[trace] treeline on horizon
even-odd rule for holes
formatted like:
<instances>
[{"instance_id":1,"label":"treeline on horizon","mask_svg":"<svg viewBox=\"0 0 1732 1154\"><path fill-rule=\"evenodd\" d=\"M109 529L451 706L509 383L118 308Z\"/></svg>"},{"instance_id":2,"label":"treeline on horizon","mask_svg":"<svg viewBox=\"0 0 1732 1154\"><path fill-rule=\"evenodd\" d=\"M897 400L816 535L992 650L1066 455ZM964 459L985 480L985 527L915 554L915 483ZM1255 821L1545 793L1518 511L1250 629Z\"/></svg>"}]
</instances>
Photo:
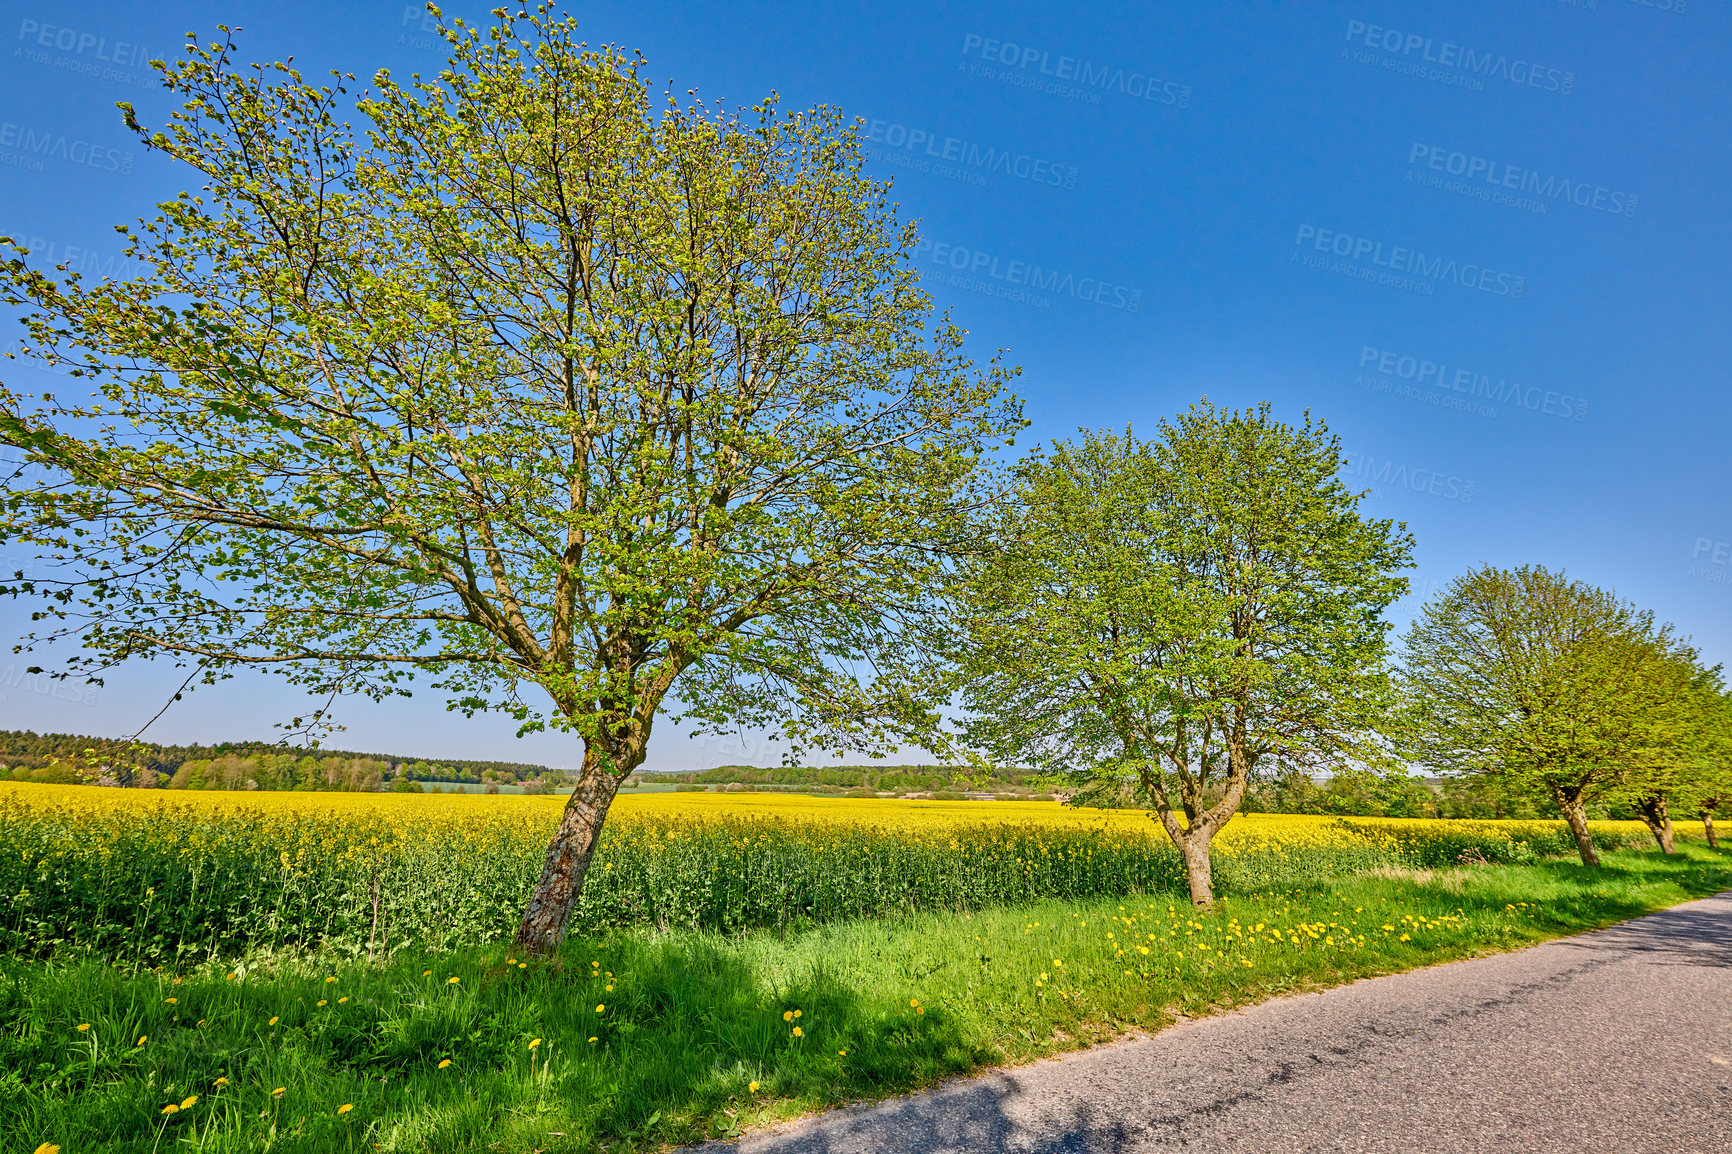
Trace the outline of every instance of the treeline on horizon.
<instances>
[{"instance_id":1,"label":"treeline on horizon","mask_svg":"<svg viewBox=\"0 0 1732 1154\"><path fill-rule=\"evenodd\" d=\"M565 784L566 772L535 764L487 760L411 758L382 753L283 746L266 742L231 742L212 745L163 745L71 734L38 734L32 731L0 731L0 768L10 780L63 784L102 784L152 788L375 791L413 782L480 784Z\"/></svg>"}]
</instances>

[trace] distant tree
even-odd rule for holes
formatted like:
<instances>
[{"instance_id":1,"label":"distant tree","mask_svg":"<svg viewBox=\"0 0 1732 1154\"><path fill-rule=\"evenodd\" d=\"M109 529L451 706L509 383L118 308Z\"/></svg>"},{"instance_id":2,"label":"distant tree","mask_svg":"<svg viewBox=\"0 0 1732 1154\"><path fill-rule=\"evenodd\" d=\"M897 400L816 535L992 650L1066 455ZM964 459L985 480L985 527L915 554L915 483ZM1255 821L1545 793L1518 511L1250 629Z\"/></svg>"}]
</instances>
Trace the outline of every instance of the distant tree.
<instances>
[{"instance_id":1,"label":"distant tree","mask_svg":"<svg viewBox=\"0 0 1732 1154\"><path fill-rule=\"evenodd\" d=\"M26 644L78 638L67 671L92 676L128 659L187 661L206 682L245 668L275 669L311 693L387 696L424 673L463 711L504 710L528 730L564 730L582 745L582 767L518 929L519 949L551 949L562 936L618 784L643 762L656 717L675 705L698 730L779 727L794 751L811 742L876 750L937 738L943 591L990 452L1023 425L1003 367L978 368L962 353L962 332L934 314L911 259L917 237L863 168L860 133L829 108L785 114L769 99L745 116L652 99L636 60L583 47L571 22L500 11L485 33L453 21L446 69L404 87L383 71L356 107L369 132L357 137L342 119L348 77L317 88L289 67L238 68L232 37L190 46L163 78L183 103L162 133L128 119L148 148L186 167L200 185L130 231L128 253L149 271L136 281L91 283L70 269L43 270L19 246L0 274L4 302L27 309L28 354L95 385L93 397L0 390L0 439L26 454L0 517L0 534L65 560L60 572L10 588L40 595L48 626Z\"/></svg>"},{"instance_id":2,"label":"distant tree","mask_svg":"<svg viewBox=\"0 0 1732 1154\"><path fill-rule=\"evenodd\" d=\"M1493 780L1510 793L1543 792L1569 824L1584 864L1600 864L1587 823L1586 805L1616 796L1655 745L1652 712L1665 695L1657 665L1680 655L1683 647L1670 628L1604 590L1541 567L1484 568L1455 579L1422 608L1403 640L1401 664L1409 724L1403 729L1408 755L1434 771Z\"/></svg>"},{"instance_id":3,"label":"distant tree","mask_svg":"<svg viewBox=\"0 0 1732 1154\"><path fill-rule=\"evenodd\" d=\"M1720 669L1701 667L1696 650L1686 644L1680 643L1656 649L1639 676L1646 701L1637 711L1630 764L1613 799L1635 808L1664 854L1674 853L1672 813L1680 805L1688 813L1710 789L1714 716L1723 690Z\"/></svg>"},{"instance_id":4,"label":"distant tree","mask_svg":"<svg viewBox=\"0 0 1732 1154\"><path fill-rule=\"evenodd\" d=\"M1321 766L1363 755L1389 693L1384 661L1388 628L1381 615L1406 587L1399 571L1411 565L1411 539L1389 521L1365 518L1339 478L1340 443L1319 423L1290 426L1273 419L1267 405L1235 413L1204 402L1162 426L1154 442L1096 432L1026 459L1016 471L1017 487L967 578L964 702L967 737L994 760L1085 778L1132 779L1183 856L1194 904L1213 902L1210 839L1238 809L1254 770Z\"/></svg>"}]
</instances>

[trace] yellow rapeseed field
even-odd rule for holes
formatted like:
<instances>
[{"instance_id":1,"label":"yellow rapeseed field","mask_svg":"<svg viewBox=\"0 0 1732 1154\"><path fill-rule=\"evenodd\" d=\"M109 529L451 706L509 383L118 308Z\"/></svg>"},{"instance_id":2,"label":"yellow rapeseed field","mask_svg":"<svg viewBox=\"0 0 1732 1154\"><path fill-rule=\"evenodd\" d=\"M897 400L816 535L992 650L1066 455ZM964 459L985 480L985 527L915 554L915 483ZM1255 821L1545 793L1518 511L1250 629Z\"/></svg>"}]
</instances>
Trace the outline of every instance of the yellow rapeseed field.
<instances>
[{"instance_id":1,"label":"yellow rapeseed field","mask_svg":"<svg viewBox=\"0 0 1732 1154\"><path fill-rule=\"evenodd\" d=\"M233 953L259 946L318 946L360 955L485 940L511 931L565 799L533 796L123 790L0 783L0 886L0 937L9 949L81 948L145 960ZM1074 898L1180 889L1182 873L1164 834L1146 812L1073 809L1054 802L961 802L826 798L768 793L660 793L622 796L615 805L575 920L584 925L654 924L734 929L932 908L968 908L1047 897ZM1253 888L1388 865L1447 866L1463 857L1506 862L1571 850L1567 830L1558 822L1415 821L1241 814L1218 835L1216 875L1223 888ZM1612 845L1641 837L1640 823L1598 823L1596 835Z\"/></svg>"}]
</instances>

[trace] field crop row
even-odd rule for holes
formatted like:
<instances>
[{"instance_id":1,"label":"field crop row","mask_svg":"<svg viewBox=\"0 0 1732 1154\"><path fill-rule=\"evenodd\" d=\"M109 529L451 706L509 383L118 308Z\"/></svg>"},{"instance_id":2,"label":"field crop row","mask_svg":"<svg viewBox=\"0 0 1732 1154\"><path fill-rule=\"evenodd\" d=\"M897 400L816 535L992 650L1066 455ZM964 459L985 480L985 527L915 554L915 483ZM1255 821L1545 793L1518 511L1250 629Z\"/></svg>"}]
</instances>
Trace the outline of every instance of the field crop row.
<instances>
[{"instance_id":1,"label":"field crop row","mask_svg":"<svg viewBox=\"0 0 1732 1154\"><path fill-rule=\"evenodd\" d=\"M306 794L181 794L20 784L0 787L0 951L28 954L74 952L145 964L286 948L324 949L348 956L388 956L406 948L440 950L500 939L514 928L558 816L561 798ZM1004 904L1185 891L1178 856L1146 813L1068 809L1053 803L930 803L750 795L655 795L618 801L573 921L581 931L635 925L723 930L798 925L906 911L979 909ZM1398 820L1249 815L1236 818L1217 839L1216 877L1223 892L1238 892L1385 867L1437 867L1467 859L1509 863L1572 852L1563 823ZM1642 842L1642 825L1597 822L1595 834L1607 849Z\"/></svg>"}]
</instances>

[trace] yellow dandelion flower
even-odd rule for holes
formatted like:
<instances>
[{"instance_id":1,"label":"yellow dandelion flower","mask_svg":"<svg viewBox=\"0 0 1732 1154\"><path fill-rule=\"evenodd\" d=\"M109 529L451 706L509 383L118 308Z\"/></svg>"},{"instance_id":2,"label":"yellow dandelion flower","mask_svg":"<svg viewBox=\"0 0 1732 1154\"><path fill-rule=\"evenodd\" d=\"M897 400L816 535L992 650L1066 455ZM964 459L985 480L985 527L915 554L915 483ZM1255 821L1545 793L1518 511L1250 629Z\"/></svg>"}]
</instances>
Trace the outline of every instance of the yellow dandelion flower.
<instances>
[{"instance_id":1,"label":"yellow dandelion flower","mask_svg":"<svg viewBox=\"0 0 1732 1154\"><path fill-rule=\"evenodd\" d=\"M749 1082L748 1092L756 1093L759 1089L759 1083L755 1081Z\"/></svg>"},{"instance_id":2,"label":"yellow dandelion flower","mask_svg":"<svg viewBox=\"0 0 1732 1154\"><path fill-rule=\"evenodd\" d=\"M320 999L316 1004L317 1006L322 1007L328 1004L326 999Z\"/></svg>"},{"instance_id":3,"label":"yellow dandelion flower","mask_svg":"<svg viewBox=\"0 0 1732 1154\"><path fill-rule=\"evenodd\" d=\"M923 1015L925 1011L925 1007L921 1006L916 1007L916 1011L917 1015Z\"/></svg>"},{"instance_id":4,"label":"yellow dandelion flower","mask_svg":"<svg viewBox=\"0 0 1732 1154\"><path fill-rule=\"evenodd\" d=\"M32 1154L60 1154L60 1145L47 1142L42 1142L35 1150Z\"/></svg>"},{"instance_id":5,"label":"yellow dandelion flower","mask_svg":"<svg viewBox=\"0 0 1732 1154\"><path fill-rule=\"evenodd\" d=\"M597 1004L595 1008L595 1012L599 1014L605 1011L605 1004Z\"/></svg>"},{"instance_id":6,"label":"yellow dandelion flower","mask_svg":"<svg viewBox=\"0 0 1732 1154\"><path fill-rule=\"evenodd\" d=\"M176 1103L169 1103L163 1107L160 1113L166 1116L172 1115L179 1112L180 1108Z\"/></svg>"},{"instance_id":7,"label":"yellow dandelion flower","mask_svg":"<svg viewBox=\"0 0 1732 1154\"><path fill-rule=\"evenodd\" d=\"M194 1094L183 1100L180 1104L180 1109L184 1110L192 1108L198 1100L198 1095Z\"/></svg>"},{"instance_id":8,"label":"yellow dandelion flower","mask_svg":"<svg viewBox=\"0 0 1732 1154\"><path fill-rule=\"evenodd\" d=\"M148 1039L148 1035L140 1035L135 1044L137 1046L141 1046L145 1044Z\"/></svg>"},{"instance_id":9,"label":"yellow dandelion flower","mask_svg":"<svg viewBox=\"0 0 1732 1154\"><path fill-rule=\"evenodd\" d=\"M278 1087L271 1092L271 1096L276 1099L283 1097L286 1092L286 1087Z\"/></svg>"},{"instance_id":10,"label":"yellow dandelion flower","mask_svg":"<svg viewBox=\"0 0 1732 1154\"><path fill-rule=\"evenodd\" d=\"M89 1023L82 1023L77 1025L76 1029L80 1032L87 1032L91 1027Z\"/></svg>"},{"instance_id":11,"label":"yellow dandelion flower","mask_svg":"<svg viewBox=\"0 0 1732 1154\"><path fill-rule=\"evenodd\" d=\"M528 1049L533 1050L539 1047L542 1041L542 1039L538 1037L531 1040L528 1044Z\"/></svg>"},{"instance_id":12,"label":"yellow dandelion flower","mask_svg":"<svg viewBox=\"0 0 1732 1154\"><path fill-rule=\"evenodd\" d=\"M594 1043L598 1041L598 1038L595 1036L591 1036L588 1040L589 1043Z\"/></svg>"},{"instance_id":13,"label":"yellow dandelion flower","mask_svg":"<svg viewBox=\"0 0 1732 1154\"><path fill-rule=\"evenodd\" d=\"M219 1076L213 1083L213 1088L220 1088L229 1084L229 1080L224 1076Z\"/></svg>"},{"instance_id":14,"label":"yellow dandelion flower","mask_svg":"<svg viewBox=\"0 0 1732 1154\"><path fill-rule=\"evenodd\" d=\"M178 999L174 997L169 997L165 999L165 1004L171 1004L169 1005L177 1004Z\"/></svg>"},{"instance_id":15,"label":"yellow dandelion flower","mask_svg":"<svg viewBox=\"0 0 1732 1154\"><path fill-rule=\"evenodd\" d=\"M440 1061L438 1064L437 1068L442 1070L449 1067L452 1063L451 1059L447 1058Z\"/></svg>"},{"instance_id":16,"label":"yellow dandelion flower","mask_svg":"<svg viewBox=\"0 0 1732 1154\"><path fill-rule=\"evenodd\" d=\"M792 1011L785 1011L783 1015L784 1021L791 1022L794 1016Z\"/></svg>"},{"instance_id":17,"label":"yellow dandelion flower","mask_svg":"<svg viewBox=\"0 0 1732 1154\"><path fill-rule=\"evenodd\" d=\"M348 996L338 999L338 1004L343 1004L350 1000Z\"/></svg>"},{"instance_id":18,"label":"yellow dandelion flower","mask_svg":"<svg viewBox=\"0 0 1732 1154\"><path fill-rule=\"evenodd\" d=\"M447 980L447 984L450 985L458 984L461 979L457 976L452 976Z\"/></svg>"},{"instance_id":19,"label":"yellow dandelion flower","mask_svg":"<svg viewBox=\"0 0 1732 1154\"><path fill-rule=\"evenodd\" d=\"M838 1051L839 1056L846 1056L848 1052L844 1049Z\"/></svg>"},{"instance_id":20,"label":"yellow dandelion flower","mask_svg":"<svg viewBox=\"0 0 1732 1154\"><path fill-rule=\"evenodd\" d=\"M277 1024L280 1017L274 1016L266 1023L270 1026L273 1026Z\"/></svg>"},{"instance_id":21,"label":"yellow dandelion flower","mask_svg":"<svg viewBox=\"0 0 1732 1154\"><path fill-rule=\"evenodd\" d=\"M791 1034L795 1037L803 1037L803 1031L800 1026L794 1026Z\"/></svg>"},{"instance_id":22,"label":"yellow dandelion flower","mask_svg":"<svg viewBox=\"0 0 1732 1154\"><path fill-rule=\"evenodd\" d=\"M348 1113L353 1109L353 1105L350 1103L345 1103L338 1107L336 1114L340 1116Z\"/></svg>"},{"instance_id":23,"label":"yellow dandelion flower","mask_svg":"<svg viewBox=\"0 0 1732 1154\"><path fill-rule=\"evenodd\" d=\"M431 970L424 970L422 976L424 977L431 976L432 972Z\"/></svg>"}]
</instances>

